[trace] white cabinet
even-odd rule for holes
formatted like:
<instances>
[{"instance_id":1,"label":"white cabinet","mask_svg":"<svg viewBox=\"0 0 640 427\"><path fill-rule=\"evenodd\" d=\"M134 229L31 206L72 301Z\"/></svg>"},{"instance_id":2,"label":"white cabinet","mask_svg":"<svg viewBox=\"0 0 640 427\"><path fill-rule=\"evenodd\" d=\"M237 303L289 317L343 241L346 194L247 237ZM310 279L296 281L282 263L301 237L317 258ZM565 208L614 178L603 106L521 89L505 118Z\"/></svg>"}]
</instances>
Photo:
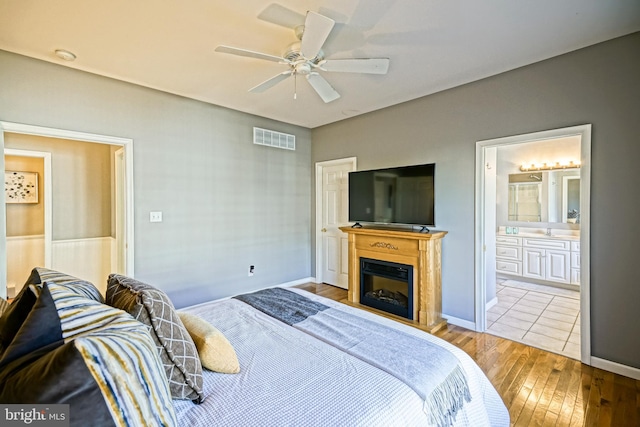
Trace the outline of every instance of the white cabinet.
<instances>
[{"instance_id":1,"label":"white cabinet","mask_svg":"<svg viewBox=\"0 0 640 427\"><path fill-rule=\"evenodd\" d=\"M523 277L526 277L563 283L570 283L570 253L566 251L541 249L537 248L525 248L522 249L524 253L523 268Z\"/></svg>"},{"instance_id":2,"label":"white cabinet","mask_svg":"<svg viewBox=\"0 0 640 427\"><path fill-rule=\"evenodd\" d=\"M496 240L496 267L497 273L519 276L531 279L559 283L580 285L580 251L579 242L575 241L543 237L537 238L497 235Z\"/></svg>"},{"instance_id":3,"label":"white cabinet","mask_svg":"<svg viewBox=\"0 0 640 427\"><path fill-rule=\"evenodd\" d=\"M570 273L571 259L569 250L570 246L570 241L540 238L542 239L525 238L523 241L523 277L526 277L563 283L570 283Z\"/></svg>"},{"instance_id":4,"label":"white cabinet","mask_svg":"<svg viewBox=\"0 0 640 427\"><path fill-rule=\"evenodd\" d=\"M518 237L506 236L499 236L496 237L496 267L497 273L503 273L515 275L522 275L522 239Z\"/></svg>"}]
</instances>

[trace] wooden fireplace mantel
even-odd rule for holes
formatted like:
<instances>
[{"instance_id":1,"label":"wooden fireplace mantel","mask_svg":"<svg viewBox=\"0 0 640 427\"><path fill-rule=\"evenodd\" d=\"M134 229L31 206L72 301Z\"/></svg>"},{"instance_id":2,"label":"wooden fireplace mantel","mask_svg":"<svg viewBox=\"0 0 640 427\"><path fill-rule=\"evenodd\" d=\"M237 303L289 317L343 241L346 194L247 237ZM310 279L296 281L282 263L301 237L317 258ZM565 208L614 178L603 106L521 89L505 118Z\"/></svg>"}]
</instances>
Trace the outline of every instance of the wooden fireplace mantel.
<instances>
[{"instance_id":1,"label":"wooden fireplace mantel","mask_svg":"<svg viewBox=\"0 0 640 427\"><path fill-rule=\"evenodd\" d=\"M360 304L360 258L367 258L410 265L413 267L413 293L413 319L432 333L446 325L446 320L442 318L441 250L442 238L446 235L447 231L431 231L427 233L407 230L369 227L358 228L346 227L339 227L342 231L348 234L349 255L348 262L348 302Z\"/></svg>"}]
</instances>

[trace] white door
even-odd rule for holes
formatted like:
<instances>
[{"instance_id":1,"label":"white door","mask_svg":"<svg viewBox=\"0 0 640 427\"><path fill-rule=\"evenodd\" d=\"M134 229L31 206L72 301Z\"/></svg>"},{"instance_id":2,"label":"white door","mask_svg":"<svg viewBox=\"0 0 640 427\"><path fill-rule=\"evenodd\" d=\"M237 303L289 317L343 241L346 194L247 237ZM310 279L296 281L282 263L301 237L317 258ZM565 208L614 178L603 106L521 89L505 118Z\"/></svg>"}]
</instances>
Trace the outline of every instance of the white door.
<instances>
[{"instance_id":1,"label":"white door","mask_svg":"<svg viewBox=\"0 0 640 427\"><path fill-rule=\"evenodd\" d=\"M318 164L322 172L316 177L322 181L319 190L321 196L319 209L320 217L320 255L317 259L321 262L320 271L320 278L322 282L346 289L348 288L348 236L339 229L340 226L348 225L348 172L355 170L355 159L346 159L342 161L326 162Z\"/></svg>"}]
</instances>

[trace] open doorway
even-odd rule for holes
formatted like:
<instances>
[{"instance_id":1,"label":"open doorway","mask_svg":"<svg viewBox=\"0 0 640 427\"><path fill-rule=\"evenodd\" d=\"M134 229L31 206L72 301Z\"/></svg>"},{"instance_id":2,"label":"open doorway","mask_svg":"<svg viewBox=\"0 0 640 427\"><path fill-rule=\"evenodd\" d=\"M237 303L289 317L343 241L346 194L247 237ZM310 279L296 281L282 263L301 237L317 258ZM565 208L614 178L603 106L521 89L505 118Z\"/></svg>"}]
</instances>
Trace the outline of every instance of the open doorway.
<instances>
[{"instance_id":1,"label":"open doorway","mask_svg":"<svg viewBox=\"0 0 640 427\"><path fill-rule=\"evenodd\" d=\"M36 264L61 271L92 282L104 293L106 286L106 277L111 271L133 276L133 226L132 143L130 139L4 122L0 122L0 143L5 151L18 148L25 149L40 146L42 152L57 153L53 163L58 166L57 190L51 192L51 202L47 206L58 206L54 213L52 208L45 216L57 218L58 224L50 227L51 243L48 256L43 263ZM1 212L0 262L7 267L7 215ZM0 275L0 295L7 296L7 273ZM6 203L6 196L3 192L1 201ZM54 180L49 177L48 184ZM86 209L93 209L91 214ZM26 146L20 146L26 141Z\"/></svg>"},{"instance_id":2,"label":"open doorway","mask_svg":"<svg viewBox=\"0 0 640 427\"><path fill-rule=\"evenodd\" d=\"M476 329L498 335L581 360L586 364L590 360L589 313L589 235L590 125L573 127L477 142L476 210ZM575 192L579 193L579 202L575 201Z\"/></svg>"}]
</instances>

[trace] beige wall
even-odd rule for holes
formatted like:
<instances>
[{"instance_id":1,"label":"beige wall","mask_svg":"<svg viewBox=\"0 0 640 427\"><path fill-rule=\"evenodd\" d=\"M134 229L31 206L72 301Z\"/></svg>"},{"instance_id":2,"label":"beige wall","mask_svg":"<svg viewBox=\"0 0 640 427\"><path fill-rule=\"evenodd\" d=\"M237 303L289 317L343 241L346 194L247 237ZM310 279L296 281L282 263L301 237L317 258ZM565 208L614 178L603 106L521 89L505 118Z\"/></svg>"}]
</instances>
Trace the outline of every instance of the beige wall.
<instances>
[{"instance_id":1,"label":"beige wall","mask_svg":"<svg viewBox=\"0 0 640 427\"><path fill-rule=\"evenodd\" d=\"M43 195L42 191L44 183L44 162L42 158L14 156L5 155L5 171L36 172L38 175L38 203L6 203L6 228L8 237L21 236L31 236L44 234L44 212Z\"/></svg>"},{"instance_id":2,"label":"beige wall","mask_svg":"<svg viewBox=\"0 0 640 427\"><path fill-rule=\"evenodd\" d=\"M111 145L90 143L61 139L19 134L5 133L5 148L50 152L52 166L52 240L59 240L89 238L111 236L111 198L112 176ZM10 231L8 222L7 233L10 237ZM37 204L42 208L42 203Z\"/></svg>"}]
</instances>

